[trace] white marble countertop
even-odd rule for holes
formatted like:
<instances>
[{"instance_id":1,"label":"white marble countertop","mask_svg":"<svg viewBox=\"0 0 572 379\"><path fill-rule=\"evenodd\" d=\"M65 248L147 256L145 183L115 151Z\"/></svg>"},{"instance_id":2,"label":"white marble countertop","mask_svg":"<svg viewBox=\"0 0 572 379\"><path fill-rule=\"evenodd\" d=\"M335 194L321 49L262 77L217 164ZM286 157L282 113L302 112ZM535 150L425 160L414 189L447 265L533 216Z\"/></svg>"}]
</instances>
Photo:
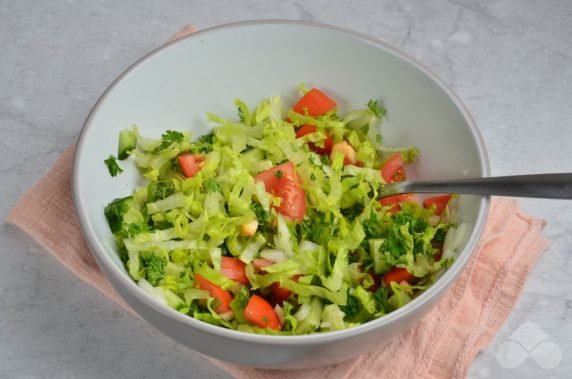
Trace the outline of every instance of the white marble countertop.
<instances>
[{"instance_id":1,"label":"white marble countertop","mask_svg":"<svg viewBox=\"0 0 572 379\"><path fill-rule=\"evenodd\" d=\"M184 24L192 23L201 28L246 19L271 18L303 19L339 25L375 36L401 48L426 64L447 82L467 104L483 133L495 175L525 173L572 171L572 22L571 0L475 0L291 1L176 1L162 2L147 0L103 1L72 0L62 1L4 0L0 4L0 158L1 191L0 212L2 219L27 189L42 176L70 143L74 142L90 108L109 83L133 61L160 44ZM225 373L130 315L69 273L36 243L14 226L2 225L0 232L0 378L87 378L228 377ZM569 225L572 218L572 202L542 200L522 200L524 210L548 221L543 234L553 242L533 269L515 308L492 344L476 358L469 372L469 378L572 377L572 234ZM538 359L527 359L515 368L505 368L516 360L496 355L511 335ZM545 357L540 345L534 346L542 331L555 343Z\"/></svg>"}]
</instances>

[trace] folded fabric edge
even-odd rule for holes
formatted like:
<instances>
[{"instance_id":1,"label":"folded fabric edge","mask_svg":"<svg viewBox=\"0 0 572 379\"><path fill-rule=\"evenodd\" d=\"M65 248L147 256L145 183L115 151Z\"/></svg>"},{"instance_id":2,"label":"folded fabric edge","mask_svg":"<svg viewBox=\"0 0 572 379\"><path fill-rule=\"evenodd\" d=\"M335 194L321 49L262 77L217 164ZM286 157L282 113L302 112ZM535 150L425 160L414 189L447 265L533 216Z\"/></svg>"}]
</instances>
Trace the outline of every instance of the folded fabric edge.
<instances>
[{"instance_id":1,"label":"folded fabric edge","mask_svg":"<svg viewBox=\"0 0 572 379\"><path fill-rule=\"evenodd\" d=\"M52 190L54 181L56 182L69 173L67 169L72 167L75 144L71 143L62 154L50 168L47 173L36 182L9 211L6 218L6 223L17 227L27 234L41 246L50 252L58 262L84 282L93 287L105 296L110 298L122 307L128 310L131 314L138 316L115 291L98 267L94 270L87 267L85 261L81 258L79 263L68 260L64 254L57 250L58 245L56 241L51 240L36 217L37 210L41 208L39 192ZM94 256L86 245L82 248L78 248L77 254L78 258L88 254L90 259ZM76 219L65 221L65 225L69 226L72 231L79 230ZM61 194L62 197L71 196L71 188L69 193Z\"/></svg>"},{"instance_id":2,"label":"folded fabric edge","mask_svg":"<svg viewBox=\"0 0 572 379\"><path fill-rule=\"evenodd\" d=\"M478 353L490 345L500 328L505 324L521 294L530 271L540 257L550 244L550 241L539 234L537 234L526 246L521 246L522 253L517 256L520 260L518 273L513 271L511 277L497 293L496 296L490 298L489 303L495 303L494 308L488 312L489 316L485 324L479 327L474 340L467 344L464 350L459 356L454 368L453 378L464 378L467 374L470 364L475 358ZM499 301L501 297L504 301ZM544 220L540 221L544 224Z\"/></svg>"}]
</instances>

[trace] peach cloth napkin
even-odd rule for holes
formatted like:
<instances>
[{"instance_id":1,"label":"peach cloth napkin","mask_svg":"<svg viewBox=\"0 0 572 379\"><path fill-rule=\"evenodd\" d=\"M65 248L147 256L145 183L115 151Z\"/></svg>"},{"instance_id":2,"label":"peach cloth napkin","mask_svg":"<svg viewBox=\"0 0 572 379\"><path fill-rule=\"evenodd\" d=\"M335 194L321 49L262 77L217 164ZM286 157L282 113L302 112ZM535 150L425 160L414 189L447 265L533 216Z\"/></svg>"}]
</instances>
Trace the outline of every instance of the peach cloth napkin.
<instances>
[{"instance_id":1,"label":"peach cloth napkin","mask_svg":"<svg viewBox=\"0 0 572 379\"><path fill-rule=\"evenodd\" d=\"M490 213L483 236L470 263L457 281L433 310L411 330L364 356L345 362L316 369L281 371L247 368L211 359L213 363L237 378L305 379L332 378L463 378L476 354L488 345L507 317L520 293L530 269L550 242L539 234L544 225L543 221L523 213L514 199L493 198ZM9 213L7 221L19 227L54 255L60 262L81 279L91 285L129 311L134 313L115 291L101 272L82 237L72 201L71 184L74 148L72 144L63 154L47 174L27 193ZM187 26L170 39L174 40L195 31L195 27Z\"/></svg>"}]
</instances>

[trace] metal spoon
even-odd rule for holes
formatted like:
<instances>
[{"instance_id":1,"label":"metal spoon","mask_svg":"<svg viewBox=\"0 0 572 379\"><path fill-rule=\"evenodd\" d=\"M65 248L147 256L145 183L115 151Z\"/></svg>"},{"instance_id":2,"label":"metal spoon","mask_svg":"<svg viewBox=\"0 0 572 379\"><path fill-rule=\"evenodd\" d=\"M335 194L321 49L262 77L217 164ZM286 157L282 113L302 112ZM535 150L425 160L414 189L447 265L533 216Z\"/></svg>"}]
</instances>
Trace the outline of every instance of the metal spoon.
<instances>
[{"instance_id":1,"label":"metal spoon","mask_svg":"<svg viewBox=\"0 0 572 379\"><path fill-rule=\"evenodd\" d=\"M385 197L398 194L409 193L453 193L462 194L485 195L537 198L564 199L572 199L572 173L558 173L554 174L544 174L509 176L468 179L448 180L406 181L387 184L383 184L380 189L381 197Z\"/></svg>"}]
</instances>

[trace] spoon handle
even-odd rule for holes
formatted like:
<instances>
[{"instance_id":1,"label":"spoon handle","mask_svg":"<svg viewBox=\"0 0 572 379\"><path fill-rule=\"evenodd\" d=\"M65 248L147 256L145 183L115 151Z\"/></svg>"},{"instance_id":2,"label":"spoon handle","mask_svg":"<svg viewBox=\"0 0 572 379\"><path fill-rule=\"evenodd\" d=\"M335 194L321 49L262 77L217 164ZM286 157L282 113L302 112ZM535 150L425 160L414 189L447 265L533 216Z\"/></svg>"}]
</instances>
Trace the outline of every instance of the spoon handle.
<instances>
[{"instance_id":1,"label":"spoon handle","mask_svg":"<svg viewBox=\"0 0 572 379\"><path fill-rule=\"evenodd\" d=\"M544 174L492 177L469 179L447 180L409 181L382 185L381 192L383 197L403 193L449 193L521 197L561 199L572 199L572 173L556 173L554 174Z\"/></svg>"}]
</instances>

